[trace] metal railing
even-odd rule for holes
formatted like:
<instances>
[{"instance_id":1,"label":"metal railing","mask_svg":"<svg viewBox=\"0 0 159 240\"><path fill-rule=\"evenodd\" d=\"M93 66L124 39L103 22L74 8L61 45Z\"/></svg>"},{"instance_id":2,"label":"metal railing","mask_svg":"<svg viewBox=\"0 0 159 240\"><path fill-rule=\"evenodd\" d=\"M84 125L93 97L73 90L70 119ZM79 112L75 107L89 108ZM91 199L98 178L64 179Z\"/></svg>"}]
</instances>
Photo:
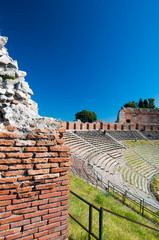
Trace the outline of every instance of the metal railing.
<instances>
[{"instance_id":1,"label":"metal railing","mask_svg":"<svg viewBox=\"0 0 159 240\"><path fill-rule=\"evenodd\" d=\"M89 167L95 179L96 178L98 180L98 184L103 190L107 190L108 192L112 191L114 193L119 194L122 196L122 200L124 204L127 198L130 202L131 202L139 207L139 211L143 216L145 211L151 214L155 217L159 218L159 214L154 211L159 211L159 209L154 206L143 199L142 199L128 191L116 185L110 181L107 182L109 183L105 183L103 180L102 175L95 170L92 165L88 162Z\"/></svg>"},{"instance_id":2,"label":"metal railing","mask_svg":"<svg viewBox=\"0 0 159 240\"><path fill-rule=\"evenodd\" d=\"M104 211L111 214L126 220L130 222L132 222L136 224L144 227L147 228L151 229L151 230L159 232L159 229L157 229L142 223L134 220L112 211L102 207L99 208L91 203L84 199L83 198L72 191L70 189L70 193L76 197L80 200L87 204L89 207L89 213L86 215L89 216L88 221L88 228L83 225L80 221L71 214L69 212L69 216L78 224L88 233L88 240L91 240L91 236L95 238L97 240L104 240L103 237L103 215ZM93 209L97 210L99 214L99 230L98 237L95 233L94 234L92 230L93 222L93 217L92 211Z\"/></svg>"}]
</instances>

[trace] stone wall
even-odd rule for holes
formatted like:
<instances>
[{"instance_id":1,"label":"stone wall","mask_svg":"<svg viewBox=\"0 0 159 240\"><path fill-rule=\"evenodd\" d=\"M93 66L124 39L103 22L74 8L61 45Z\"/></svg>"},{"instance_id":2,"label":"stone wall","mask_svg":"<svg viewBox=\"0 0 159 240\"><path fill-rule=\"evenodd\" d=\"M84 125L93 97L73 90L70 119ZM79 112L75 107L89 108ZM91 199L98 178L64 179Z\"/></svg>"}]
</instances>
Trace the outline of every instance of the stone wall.
<instances>
[{"instance_id":1,"label":"stone wall","mask_svg":"<svg viewBox=\"0 0 159 240\"><path fill-rule=\"evenodd\" d=\"M114 123L102 122L84 123L78 121L76 122L63 122L61 123L63 127L67 130L72 130L70 131L77 130L100 130L98 129L105 130L141 130L154 131L158 131L159 129L159 123L157 124L150 124L144 123L146 124L140 123L129 123L131 124L123 123Z\"/></svg>"},{"instance_id":2,"label":"stone wall","mask_svg":"<svg viewBox=\"0 0 159 240\"><path fill-rule=\"evenodd\" d=\"M35 239L40 240L53 239L60 240L69 238L68 237L69 185L69 179L68 172L70 168L70 149L64 145L63 135L65 130L60 128L54 133L47 129L38 129L34 128L24 137L20 137L16 127L6 126L4 131L0 131L0 240L10 240L15 239L28 240Z\"/></svg>"},{"instance_id":3,"label":"stone wall","mask_svg":"<svg viewBox=\"0 0 159 240\"><path fill-rule=\"evenodd\" d=\"M159 110L157 109L149 109L139 108L141 109L135 108L124 108L124 107L119 111L118 116L118 122L121 123L130 123L147 124L159 124Z\"/></svg>"}]
</instances>

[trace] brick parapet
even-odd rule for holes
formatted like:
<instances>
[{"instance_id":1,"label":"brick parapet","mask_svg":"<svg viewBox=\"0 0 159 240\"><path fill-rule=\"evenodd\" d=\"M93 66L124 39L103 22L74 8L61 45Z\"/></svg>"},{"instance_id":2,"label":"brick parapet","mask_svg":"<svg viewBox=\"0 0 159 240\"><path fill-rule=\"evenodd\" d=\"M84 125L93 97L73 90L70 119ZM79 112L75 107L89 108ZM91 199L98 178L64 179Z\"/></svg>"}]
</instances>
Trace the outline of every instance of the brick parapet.
<instances>
[{"instance_id":1,"label":"brick parapet","mask_svg":"<svg viewBox=\"0 0 159 240\"><path fill-rule=\"evenodd\" d=\"M47 129L32 129L32 131L27 134L25 138L18 134L18 129L13 127L6 127L5 130L0 132L0 240L10 240L14 239L25 240L37 239L35 240L58 239L68 239L68 233L69 191L69 179L68 172L71 166L70 157L70 151L69 147L65 146L63 138L65 129L56 129L56 134Z\"/></svg>"}]
</instances>

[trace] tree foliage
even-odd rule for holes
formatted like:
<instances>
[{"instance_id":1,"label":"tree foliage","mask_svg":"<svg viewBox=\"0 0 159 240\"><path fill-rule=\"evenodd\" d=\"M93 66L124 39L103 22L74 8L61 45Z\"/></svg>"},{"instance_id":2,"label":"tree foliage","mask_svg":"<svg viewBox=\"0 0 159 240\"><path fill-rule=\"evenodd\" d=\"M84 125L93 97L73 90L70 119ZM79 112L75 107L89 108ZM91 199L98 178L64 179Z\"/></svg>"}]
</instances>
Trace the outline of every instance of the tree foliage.
<instances>
[{"instance_id":1,"label":"tree foliage","mask_svg":"<svg viewBox=\"0 0 159 240\"><path fill-rule=\"evenodd\" d=\"M152 109L156 108L155 104L155 100L154 98L150 98L147 100L148 99L144 99L144 101L140 98L139 102L137 103L133 101L129 102L125 104L124 103L124 107L137 108L154 108Z\"/></svg>"},{"instance_id":2,"label":"tree foliage","mask_svg":"<svg viewBox=\"0 0 159 240\"><path fill-rule=\"evenodd\" d=\"M93 112L86 110L82 110L84 111L78 112L75 114L76 120L80 119L82 122L90 122L91 123L97 120L97 114L96 116L95 112Z\"/></svg>"},{"instance_id":3,"label":"tree foliage","mask_svg":"<svg viewBox=\"0 0 159 240\"><path fill-rule=\"evenodd\" d=\"M124 107L137 108L137 104L133 101L130 102L125 104Z\"/></svg>"}]
</instances>

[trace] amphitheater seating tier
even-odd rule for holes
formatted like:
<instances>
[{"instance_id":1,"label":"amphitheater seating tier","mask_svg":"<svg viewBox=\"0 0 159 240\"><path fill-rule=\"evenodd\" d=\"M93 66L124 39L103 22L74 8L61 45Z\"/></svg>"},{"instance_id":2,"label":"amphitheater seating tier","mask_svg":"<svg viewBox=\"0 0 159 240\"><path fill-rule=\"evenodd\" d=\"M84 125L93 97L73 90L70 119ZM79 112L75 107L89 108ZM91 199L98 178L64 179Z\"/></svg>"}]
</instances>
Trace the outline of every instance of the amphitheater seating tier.
<instances>
[{"instance_id":1,"label":"amphitheater seating tier","mask_svg":"<svg viewBox=\"0 0 159 240\"><path fill-rule=\"evenodd\" d=\"M135 146L124 148L121 143L117 141L127 140L135 140L136 137L141 140L146 139L137 131L131 131L134 135L129 134L124 138L127 131L123 131L122 135L122 131L108 131L105 137L104 133L93 130L94 131L77 131L75 132L67 131L65 135L65 144L70 146L72 152L74 157L78 159L79 163L81 161L86 163L90 163L97 172L102 175L105 182L111 181L114 184L128 191L133 194L137 195L138 197L143 198L149 203L159 208L159 204L154 200L149 191L148 185L152 177L159 173L159 154L158 147L154 145L150 144L141 145L137 143ZM114 132L117 134L115 137ZM78 167L80 169L80 163Z\"/></svg>"},{"instance_id":2,"label":"amphitheater seating tier","mask_svg":"<svg viewBox=\"0 0 159 240\"><path fill-rule=\"evenodd\" d=\"M135 131L120 131L114 130L116 131L107 131L109 135L116 139L116 140L121 141L130 140L134 140L136 139L141 140L146 139L139 133L141 132Z\"/></svg>"}]
</instances>

